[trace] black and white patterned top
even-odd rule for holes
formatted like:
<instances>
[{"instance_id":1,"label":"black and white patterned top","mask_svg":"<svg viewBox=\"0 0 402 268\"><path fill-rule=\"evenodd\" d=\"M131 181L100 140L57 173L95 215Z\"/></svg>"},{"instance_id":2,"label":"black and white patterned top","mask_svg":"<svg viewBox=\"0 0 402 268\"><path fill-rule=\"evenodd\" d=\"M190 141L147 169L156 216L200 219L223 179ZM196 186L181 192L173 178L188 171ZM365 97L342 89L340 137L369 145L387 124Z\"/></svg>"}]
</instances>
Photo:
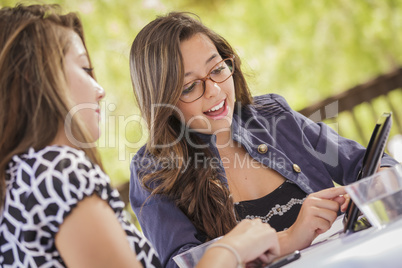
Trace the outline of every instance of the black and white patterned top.
<instances>
[{"instance_id":1,"label":"black and white patterned top","mask_svg":"<svg viewBox=\"0 0 402 268\"><path fill-rule=\"evenodd\" d=\"M124 204L119 198L118 191L111 188L109 177L96 165L90 162L83 151L64 146L49 146L36 152L32 147L26 154L12 157L6 172L6 185L7 189L5 203L0 216L0 267L66 267L55 245L55 238L60 226L75 206L86 197L95 194L109 203L125 232L131 247L144 267L161 267L156 253L149 243L134 226L124 219Z\"/></svg>"},{"instance_id":2,"label":"black and white patterned top","mask_svg":"<svg viewBox=\"0 0 402 268\"><path fill-rule=\"evenodd\" d=\"M282 231L288 229L296 220L303 202L306 198L307 194L300 189L296 184L288 180L287 180L272 192L262 198L235 203L235 208L239 219L249 219L260 218L263 222L268 223L277 231Z\"/></svg>"}]
</instances>

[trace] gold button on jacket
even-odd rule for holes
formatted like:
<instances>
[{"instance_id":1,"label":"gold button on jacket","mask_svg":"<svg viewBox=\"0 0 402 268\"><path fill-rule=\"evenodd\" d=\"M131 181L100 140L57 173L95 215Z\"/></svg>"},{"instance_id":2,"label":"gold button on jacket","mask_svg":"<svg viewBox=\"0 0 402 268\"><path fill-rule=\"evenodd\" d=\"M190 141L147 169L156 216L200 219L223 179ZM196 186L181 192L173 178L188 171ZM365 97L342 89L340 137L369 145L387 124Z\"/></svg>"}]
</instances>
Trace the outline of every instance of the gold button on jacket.
<instances>
[{"instance_id":1,"label":"gold button on jacket","mask_svg":"<svg viewBox=\"0 0 402 268\"><path fill-rule=\"evenodd\" d=\"M293 170L298 173L302 172L301 171L301 168L296 164L293 164Z\"/></svg>"},{"instance_id":2,"label":"gold button on jacket","mask_svg":"<svg viewBox=\"0 0 402 268\"><path fill-rule=\"evenodd\" d=\"M268 150L268 146L265 144L260 144L258 147L258 152L261 154L265 154Z\"/></svg>"}]
</instances>

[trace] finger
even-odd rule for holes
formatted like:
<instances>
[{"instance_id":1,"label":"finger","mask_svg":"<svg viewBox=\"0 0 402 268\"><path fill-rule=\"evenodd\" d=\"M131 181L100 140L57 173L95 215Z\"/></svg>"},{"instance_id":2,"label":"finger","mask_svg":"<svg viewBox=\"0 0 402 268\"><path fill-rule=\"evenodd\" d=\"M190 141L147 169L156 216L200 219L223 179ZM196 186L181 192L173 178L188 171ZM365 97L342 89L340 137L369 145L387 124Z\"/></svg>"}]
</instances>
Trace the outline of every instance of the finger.
<instances>
[{"instance_id":1,"label":"finger","mask_svg":"<svg viewBox=\"0 0 402 268\"><path fill-rule=\"evenodd\" d=\"M269 245L267 249L263 255L261 255L266 257L266 260L261 259L267 263L268 263L280 255L280 247L278 237L276 232L273 228L269 226L269 230L268 228L269 234L269 239L266 241L269 241Z\"/></svg>"},{"instance_id":2,"label":"finger","mask_svg":"<svg viewBox=\"0 0 402 268\"><path fill-rule=\"evenodd\" d=\"M262 254L258 259L262 261L264 263L269 263L270 262L268 256L264 254Z\"/></svg>"},{"instance_id":3,"label":"finger","mask_svg":"<svg viewBox=\"0 0 402 268\"><path fill-rule=\"evenodd\" d=\"M337 211L315 207L314 207L310 209L309 224L308 223L309 228L311 231L315 231L318 229L328 230L337 217Z\"/></svg>"},{"instance_id":4,"label":"finger","mask_svg":"<svg viewBox=\"0 0 402 268\"><path fill-rule=\"evenodd\" d=\"M275 245L268 250L266 252L259 256L259 259L265 263L269 263L273 261L274 259L278 258L280 254L279 245L278 243L277 245Z\"/></svg>"},{"instance_id":5,"label":"finger","mask_svg":"<svg viewBox=\"0 0 402 268\"><path fill-rule=\"evenodd\" d=\"M303 206L305 202L307 204L304 206L311 207L315 207L321 209L326 209L338 212L340 207L340 204L337 202L333 200L323 199L315 197L309 197L304 201Z\"/></svg>"},{"instance_id":6,"label":"finger","mask_svg":"<svg viewBox=\"0 0 402 268\"><path fill-rule=\"evenodd\" d=\"M341 206L345 203L346 199L345 196L338 196L333 199L332 200L336 202Z\"/></svg>"},{"instance_id":7,"label":"finger","mask_svg":"<svg viewBox=\"0 0 402 268\"><path fill-rule=\"evenodd\" d=\"M265 255L267 259L266 263L270 263L271 262L275 259L279 257L279 252L278 254L274 254L270 252L267 252L269 253Z\"/></svg>"},{"instance_id":8,"label":"finger","mask_svg":"<svg viewBox=\"0 0 402 268\"><path fill-rule=\"evenodd\" d=\"M316 235L322 234L323 233L329 230L332 224L333 223L323 218L318 218L314 220L315 227L315 231Z\"/></svg>"},{"instance_id":9,"label":"finger","mask_svg":"<svg viewBox=\"0 0 402 268\"><path fill-rule=\"evenodd\" d=\"M350 202L350 197L347 193L345 196L344 194L345 201L341 206L341 212L345 212Z\"/></svg>"},{"instance_id":10,"label":"finger","mask_svg":"<svg viewBox=\"0 0 402 268\"><path fill-rule=\"evenodd\" d=\"M257 218L253 219L244 219L239 223L243 223L244 225L251 226L259 226L263 224L262 220L260 218Z\"/></svg>"},{"instance_id":11,"label":"finger","mask_svg":"<svg viewBox=\"0 0 402 268\"><path fill-rule=\"evenodd\" d=\"M276 239L272 238L272 244L270 248L265 252L267 256L279 256L280 254L280 247L279 242L275 233L275 238Z\"/></svg>"},{"instance_id":12,"label":"finger","mask_svg":"<svg viewBox=\"0 0 402 268\"><path fill-rule=\"evenodd\" d=\"M266 264L270 263L274 260L279 257L279 254L273 254L273 253L269 251L265 253L260 256L259 258L262 262Z\"/></svg>"},{"instance_id":13,"label":"finger","mask_svg":"<svg viewBox=\"0 0 402 268\"><path fill-rule=\"evenodd\" d=\"M337 216L337 212L338 210L335 211L327 209L318 209L317 213L317 217L321 218L329 222L330 226L336 220Z\"/></svg>"},{"instance_id":14,"label":"finger","mask_svg":"<svg viewBox=\"0 0 402 268\"><path fill-rule=\"evenodd\" d=\"M330 199L332 199L338 196L346 194L346 192L345 187L341 186L337 187L334 187L323 190L320 191L312 194L311 195L321 198Z\"/></svg>"}]
</instances>

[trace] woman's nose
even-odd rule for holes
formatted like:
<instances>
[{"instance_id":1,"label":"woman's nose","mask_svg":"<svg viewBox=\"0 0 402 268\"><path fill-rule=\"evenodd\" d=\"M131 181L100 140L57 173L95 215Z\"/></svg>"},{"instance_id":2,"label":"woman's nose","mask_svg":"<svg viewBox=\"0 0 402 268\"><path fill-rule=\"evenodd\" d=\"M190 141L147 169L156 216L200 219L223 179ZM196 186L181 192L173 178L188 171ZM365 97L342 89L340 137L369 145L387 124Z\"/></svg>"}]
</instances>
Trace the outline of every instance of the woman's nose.
<instances>
[{"instance_id":1,"label":"woman's nose","mask_svg":"<svg viewBox=\"0 0 402 268\"><path fill-rule=\"evenodd\" d=\"M102 100L105 96L106 94L104 89L98 84L97 91L98 89L98 101Z\"/></svg>"},{"instance_id":2,"label":"woman's nose","mask_svg":"<svg viewBox=\"0 0 402 268\"><path fill-rule=\"evenodd\" d=\"M98 101L102 100L105 96L105 91L98 83L95 79L91 78L92 85L93 85L96 91L96 97L97 101Z\"/></svg>"},{"instance_id":3,"label":"woman's nose","mask_svg":"<svg viewBox=\"0 0 402 268\"><path fill-rule=\"evenodd\" d=\"M204 82L205 84L205 97L208 98L214 97L218 95L220 93L221 89L219 85L215 82L209 79L208 79Z\"/></svg>"}]
</instances>

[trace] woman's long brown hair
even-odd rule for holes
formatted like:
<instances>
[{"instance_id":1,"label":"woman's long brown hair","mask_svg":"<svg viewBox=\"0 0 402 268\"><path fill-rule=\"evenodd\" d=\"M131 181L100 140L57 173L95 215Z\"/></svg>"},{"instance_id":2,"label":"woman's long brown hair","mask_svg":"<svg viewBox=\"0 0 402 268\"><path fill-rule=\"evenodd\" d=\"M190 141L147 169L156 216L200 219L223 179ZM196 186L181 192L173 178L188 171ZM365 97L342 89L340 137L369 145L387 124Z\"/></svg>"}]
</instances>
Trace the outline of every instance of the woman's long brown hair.
<instances>
[{"instance_id":1,"label":"woman's long brown hair","mask_svg":"<svg viewBox=\"0 0 402 268\"><path fill-rule=\"evenodd\" d=\"M73 104L70 97L64 70L64 56L70 44L66 33L70 30L75 31L81 38L85 47L82 24L76 13L61 15L59 5L34 5L28 6L18 5L13 8L5 7L0 10L0 209L3 205L5 194L6 169L8 164L13 156L26 152L30 147L39 150L50 144L55 138L58 131L68 116ZM89 144L92 140L90 135L79 118L73 117L71 123L71 132L76 140ZM92 162L102 167L96 148L82 148Z\"/></svg>"},{"instance_id":2,"label":"woman's long brown hair","mask_svg":"<svg viewBox=\"0 0 402 268\"><path fill-rule=\"evenodd\" d=\"M142 114L148 125L150 137L146 146L147 154L154 159L153 163L160 163L170 159L171 165L156 166L154 173L144 170L144 174L139 174L143 185L154 195L164 195L172 199L176 204L188 217L198 230L202 231L210 239L223 235L232 229L236 224L236 220L233 203L228 188L219 178L222 174L221 170L215 168L208 162L214 155L206 145L202 147L203 143L198 136L190 133L189 138L182 138L176 142L185 129L183 124L174 113L174 107L179 100L182 90L184 78L184 69L180 47L180 43L198 33L206 34L215 45L222 59L235 54L235 71L233 75L236 101L244 105L252 103L252 98L240 67L241 63L239 58L226 40L205 26L190 13L174 12L162 17L157 18L142 29L133 42L130 55L130 65L132 82L136 99ZM204 166L196 161L198 155L204 155ZM200 146L191 146L187 140L191 138L191 143Z\"/></svg>"}]
</instances>

